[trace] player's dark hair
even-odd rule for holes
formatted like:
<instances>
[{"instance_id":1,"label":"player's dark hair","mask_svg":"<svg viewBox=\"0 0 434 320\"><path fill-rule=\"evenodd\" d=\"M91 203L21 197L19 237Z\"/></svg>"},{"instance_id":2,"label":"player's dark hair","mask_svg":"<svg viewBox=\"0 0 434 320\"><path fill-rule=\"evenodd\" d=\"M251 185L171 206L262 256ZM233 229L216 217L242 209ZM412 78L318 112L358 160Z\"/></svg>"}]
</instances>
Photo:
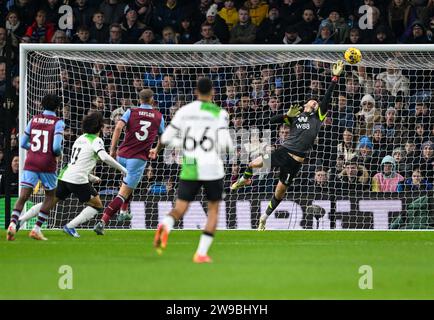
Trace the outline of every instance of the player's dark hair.
<instances>
[{"instance_id":1,"label":"player's dark hair","mask_svg":"<svg viewBox=\"0 0 434 320\"><path fill-rule=\"evenodd\" d=\"M44 109L45 110L53 111L53 112L57 110L61 103L61 98L58 96L54 94L48 94L43 97L41 102L42 106Z\"/></svg>"},{"instance_id":2,"label":"player's dark hair","mask_svg":"<svg viewBox=\"0 0 434 320\"><path fill-rule=\"evenodd\" d=\"M207 95L211 94L212 88L213 90L213 85L211 80L209 78L203 77L204 78L200 78L197 82L197 89L200 95Z\"/></svg>"},{"instance_id":3,"label":"player's dark hair","mask_svg":"<svg viewBox=\"0 0 434 320\"><path fill-rule=\"evenodd\" d=\"M82 129L83 133L96 134L100 132L103 126L104 121L102 113L97 111L95 111L83 117L82 122Z\"/></svg>"}]
</instances>

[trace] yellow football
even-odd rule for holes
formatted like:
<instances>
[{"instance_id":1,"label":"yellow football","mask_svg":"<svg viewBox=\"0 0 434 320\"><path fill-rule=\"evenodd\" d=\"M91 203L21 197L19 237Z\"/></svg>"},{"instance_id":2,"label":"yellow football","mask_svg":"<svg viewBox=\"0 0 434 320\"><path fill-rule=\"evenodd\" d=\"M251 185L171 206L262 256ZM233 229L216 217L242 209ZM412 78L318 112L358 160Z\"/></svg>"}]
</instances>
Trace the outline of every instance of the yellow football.
<instances>
[{"instance_id":1,"label":"yellow football","mask_svg":"<svg viewBox=\"0 0 434 320\"><path fill-rule=\"evenodd\" d=\"M344 55L344 59L350 64L354 64L359 63L362 59L362 55L359 49L355 48L349 48L345 51Z\"/></svg>"}]
</instances>

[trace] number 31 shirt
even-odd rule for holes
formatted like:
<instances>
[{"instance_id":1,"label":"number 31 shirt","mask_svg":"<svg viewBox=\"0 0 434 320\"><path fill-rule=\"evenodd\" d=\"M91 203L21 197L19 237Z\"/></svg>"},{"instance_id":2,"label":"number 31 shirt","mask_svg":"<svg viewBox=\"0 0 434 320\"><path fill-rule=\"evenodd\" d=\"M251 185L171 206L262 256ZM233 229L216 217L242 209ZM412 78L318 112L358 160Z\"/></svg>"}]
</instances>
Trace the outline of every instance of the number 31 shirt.
<instances>
[{"instance_id":1,"label":"number 31 shirt","mask_svg":"<svg viewBox=\"0 0 434 320\"><path fill-rule=\"evenodd\" d=\"M161 113L153 108L149 105L141 104L140 107L128 109L124 114L120 120L126 124L126 130L124 140L119 147L118 156L129 159L137 159L148 160L149 151L152 147L157 136L163 133L164 129L164 120Z\"/></svg>"},{"instance_id":2,"label":"number 31 shirt","mask_svg":"<svg viewBox=\"0 0 434 320\"><path fill-rule=\"evenodd\" d=\"M233 143L228 130L229 118L227 112L211 102L195 101L184 106L178 110L161 138L161 142L166 145L170 145L181 150L183 156L180 177L183 180L198 181L210 181L224 178L224 165L222 159L222 154L233 152Z\"/></svg>"}]
</instances>

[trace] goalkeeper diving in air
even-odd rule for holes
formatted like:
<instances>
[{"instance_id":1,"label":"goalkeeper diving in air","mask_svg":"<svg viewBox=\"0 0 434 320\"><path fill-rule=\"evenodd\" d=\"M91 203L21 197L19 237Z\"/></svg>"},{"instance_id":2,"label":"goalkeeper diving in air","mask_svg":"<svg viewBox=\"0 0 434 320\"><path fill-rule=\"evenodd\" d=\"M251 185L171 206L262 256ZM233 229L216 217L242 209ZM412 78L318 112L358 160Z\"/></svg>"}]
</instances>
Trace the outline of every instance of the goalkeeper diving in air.
<instances>
[{"instance_id":1,"label":"goalkeeper diving in air","mask_svg":"<svg viewBox=\"0 0 434 320\"><path fill-rule=\"evenodd\" d=\"M233 191L252 183L253 169L263 167L264 164L271 168L278 167L280 170L279 181L276 187L275 192L265 212L260 218L258 230L265 230L266 221L282 200L288 187L301 168L304 160L312 147L317 136L326 117L332 95L340 76L344 69L344 65L343 61L337 61L332 67L332 76L331 83L326 92L321 102L316 97L312 97L307 100L303 107L302 113L298 105L292 105L286 114L274 116L270 120L271 123L284 123L290 127L290 133L281 146L271 153L271 156L267 154L259 157L250 162L247 168L243 174L231 187Z\"/></svg>"}]
</instances>

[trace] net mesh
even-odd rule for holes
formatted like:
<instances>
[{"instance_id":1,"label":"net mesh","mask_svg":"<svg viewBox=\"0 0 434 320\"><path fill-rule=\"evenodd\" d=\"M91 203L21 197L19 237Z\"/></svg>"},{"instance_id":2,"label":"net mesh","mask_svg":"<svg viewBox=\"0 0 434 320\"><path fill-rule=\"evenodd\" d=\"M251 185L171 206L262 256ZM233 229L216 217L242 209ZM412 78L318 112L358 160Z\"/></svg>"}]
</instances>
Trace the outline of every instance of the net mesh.
<instances>
[{"instance_id":1,"label":"net mesh","mask_svg":"<svg viewBox=\"0 0 434 320\"><path fill-rule=\"evenodd\" d=\"M65 102L60 113L66 123L64 152L59 167L69 162L72 144L79 135L82 116L93 110L102 111L106 120L102 135L108 149L115 123L127 109L138 104L138 91L148 87L155 91L159 109L168 123L177 109L194 99L195 80L202 76L211 77L216 89L215 102L228 111L237 149L237 156L226 161L225 197L221 207L219 229L252 229L257 227L259 216L265 211L278 179L278 170L257 170L251 186L232 192L229 187L242 173L249 161L278 147L288 134L290 127L270 124L269 119L274 115L286 112L290 104L303 104L310 95L323 95L331 79L330 64L342 58L342 52L305 51L301 52L108 52L78 51L31 51L27 53L26 87L27 109L26 121L41 111L40 101L46 93L58 93ZM431 104L433 86L434 54L427 52L379 52L363 52L363 61L355 66L348 65L334 93L329 112L313 148L281 204L266 223L268 229L425 229L434 228L434 211L432 201L434 129ZM134 193L130 209L133 216L131 221L111 221L109 226L116 228L155 228L160 220L171 208L176 195L180 163L179 152L167 149L161 153L157 161L149 162L142 180ZM117 192L121 181L119 173L100 162L94 173L103 180L95 186L104 201L110 201ZM57 229L77 215L84 207L74 198L56 206L49 219L49 227ZM206 221L204 195L199 195L177 227L188 229L202 228ZM38 200L43 190L36 190L35 196ZM82 226L91 227L94 220Z\"/></svg>"}]
</instances>

